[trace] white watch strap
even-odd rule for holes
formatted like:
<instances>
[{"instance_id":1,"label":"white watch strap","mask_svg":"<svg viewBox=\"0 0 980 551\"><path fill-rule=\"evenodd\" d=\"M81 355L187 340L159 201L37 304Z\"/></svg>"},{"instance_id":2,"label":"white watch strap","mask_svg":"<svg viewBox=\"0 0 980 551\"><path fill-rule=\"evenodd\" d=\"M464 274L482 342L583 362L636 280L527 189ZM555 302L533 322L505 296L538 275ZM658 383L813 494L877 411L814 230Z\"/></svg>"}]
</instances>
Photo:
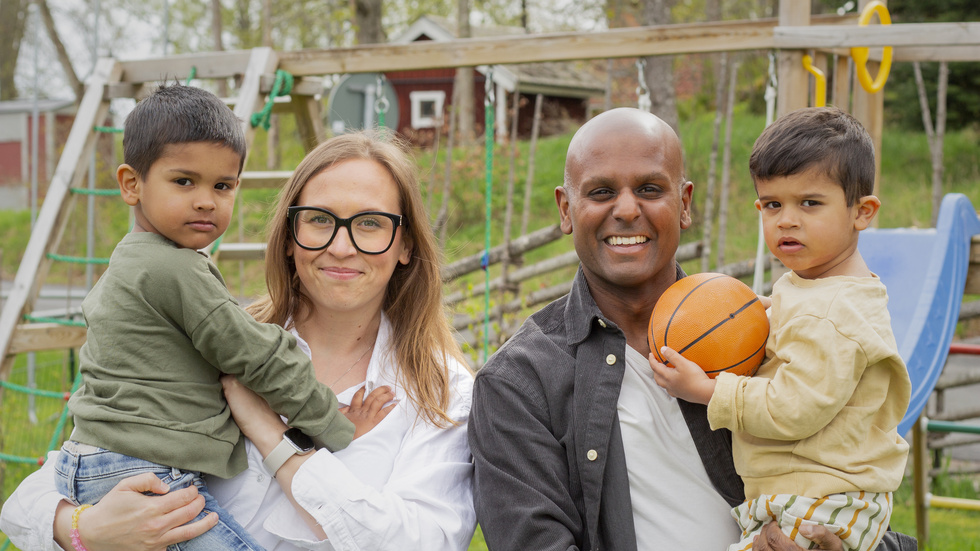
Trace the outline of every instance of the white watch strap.
<instances>
[{"instance_id":1,"label":"white watch strap","mask_svg":"<svg viewBox=\"0 0 980 551\"><path fill-rule=\"evenodd\" d=\"M295 445L285 438L283 438L267 457L263 461L264 467L275 477L277 472L288 459L294 455L299 453Z\"/></svg>"}]
</instances>

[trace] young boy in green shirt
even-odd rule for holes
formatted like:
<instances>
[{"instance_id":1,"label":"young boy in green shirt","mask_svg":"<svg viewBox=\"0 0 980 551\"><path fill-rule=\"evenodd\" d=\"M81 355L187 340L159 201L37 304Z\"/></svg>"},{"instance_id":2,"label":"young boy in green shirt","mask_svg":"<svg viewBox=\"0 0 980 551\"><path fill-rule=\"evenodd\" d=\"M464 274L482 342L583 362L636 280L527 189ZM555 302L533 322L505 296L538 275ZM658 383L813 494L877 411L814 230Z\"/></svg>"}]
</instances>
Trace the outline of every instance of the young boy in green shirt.
<instances>
[{"instance_id":1,"label":"young boy in green shirt","mask_svg":"<svg viewBox=\"0 0 980 551\"><path fill-rule=\"evenodd\" d=\"M315 444L335 451L349 445L356 427L339 412L337 399L329 388L316 380L310 359L297 347L295 339L279 325L258 323L241 308L228 291L216 266L200 250L217 240L229 225L246 151L244 132L235 114L212 93L185 85L163 86L137 105L125 121L124 162L115 173L125 202L134 208L135 228L116 246L107 269L82 304L88 328L87 340L80 353L81 386L68 402L76 424L69 441L65 443L56 463L58 490L76 504L94 504L122 479L143 472L153 472L174 489L194 484L207 501L202 516L213 510L219 514L219 524L203 535L182 545L181 549L262 549L208 493L201 474L229 478L247 468L244 440L224 399L219 377L230 373L269 402L272 408L286 417L291 428L286 434L298 454L311 451ZM376 407L373 422L356 428L359 435L374 426L387 412ZM293 453L274 454L279 465ZM274 477L278 466L267 466Z\"/></svg>"}]
</instances>

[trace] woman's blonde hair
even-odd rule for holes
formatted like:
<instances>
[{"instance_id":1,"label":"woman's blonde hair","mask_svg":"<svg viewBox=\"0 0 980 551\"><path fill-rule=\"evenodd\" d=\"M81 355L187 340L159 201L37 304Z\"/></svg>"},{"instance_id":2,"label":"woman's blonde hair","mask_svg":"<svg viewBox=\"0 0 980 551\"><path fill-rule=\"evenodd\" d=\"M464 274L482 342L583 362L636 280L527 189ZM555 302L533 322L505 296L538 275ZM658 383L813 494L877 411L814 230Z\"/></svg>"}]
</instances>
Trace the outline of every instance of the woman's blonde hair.
<instances>
[{"instance_id":1,"label":"woman's blonde hair","mask_svg":"<svg viewBox=\"0 0 980 551\"><path fill-rule=\"evenodd\" d=\"M397 264L387 287L382 308L392 324L393 346L398 367L398 380L426 420L438 426L454 424L446 412L450 398L448 363L451 357L463 362L462 353L453 336L442 301L441 253L429 223L419 185L416 165L403 142L389 132L383 135L374 130L336 136L323 142L302 160L279 195L276 207L267 229L268 241L265 262L268 294L249 306L248 311L259 321L285 326L301 306L310 311L313 305L309 297L303 295L293 259L286 254L292 242L287 221L287 207L295 205L307 181L334 164L353 159L373 160L388 170L398 187L401 211L406 220L403 237L411 247L411 259L407 265Z\"/></svg>"}]
</instances>

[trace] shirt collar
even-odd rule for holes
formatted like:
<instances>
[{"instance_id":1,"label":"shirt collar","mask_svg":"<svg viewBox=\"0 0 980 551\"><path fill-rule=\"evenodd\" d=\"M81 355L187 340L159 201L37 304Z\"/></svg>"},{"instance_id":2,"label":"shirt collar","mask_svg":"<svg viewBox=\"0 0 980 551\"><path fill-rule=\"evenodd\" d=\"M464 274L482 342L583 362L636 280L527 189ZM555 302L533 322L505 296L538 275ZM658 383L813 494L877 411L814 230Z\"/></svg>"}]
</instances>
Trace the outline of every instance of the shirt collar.
<instances>
[{"instance_id":1,"label":"shirt collar","mask_svg":"<svg viewBox=\"0 0 980 551\"><path fill-rule=\"evenodd\" d=\"M580 265L573 280L566 304L564 316L567 329L567 343L572 346L582 343L596 327L608 330L618 331L620 329L600 311L592 296L585 278L583 269ZM675 262L676 276L679 280L686 276L679 263Z\"/></svg>"},{"instance_id":2,"label":"shirt collar","mask_svg":"<svg viewBox=\"0 0 980 551\"><path fill-rule=\"evenodd\" d=\"M366 388L365 395L370 394L377 386L388 385L397 393L396 384L397 374L391 369L394 364L394 360L391 356L391 323L383 311L377 337L368 367L364 384ZM296 339L298 347L310 358L311 352L309 345L297 332L291 318L286 324L290 332ZM338 401L347 404L352 396L363 385L356 385L338 393Z\"/></svg>"}]
</instances>

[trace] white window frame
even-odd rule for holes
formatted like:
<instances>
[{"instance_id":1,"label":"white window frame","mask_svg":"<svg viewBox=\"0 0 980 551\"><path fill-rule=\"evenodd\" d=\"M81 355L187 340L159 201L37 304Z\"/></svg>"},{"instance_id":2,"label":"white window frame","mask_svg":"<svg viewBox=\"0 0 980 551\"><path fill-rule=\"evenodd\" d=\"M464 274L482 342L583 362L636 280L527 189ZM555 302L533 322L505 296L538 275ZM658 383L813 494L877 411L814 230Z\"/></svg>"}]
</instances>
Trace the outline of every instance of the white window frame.
<instances>
[{"instance_id":1,"label":"white window frame","mask_svg":"<svg viewBox=\"0 0 980 551\"><path fill-rule=\"evenodd\" d=\"M435 90L429 91L414 91L410 92L411 111L411 125L413 129L430 128L436 127L438 121L438 117L423 116L421 112L421 107L423 102L431 101L435 103L435 113L442 113L443 111L446 95L444 91Z\"/></svg>"}]
</instances>

